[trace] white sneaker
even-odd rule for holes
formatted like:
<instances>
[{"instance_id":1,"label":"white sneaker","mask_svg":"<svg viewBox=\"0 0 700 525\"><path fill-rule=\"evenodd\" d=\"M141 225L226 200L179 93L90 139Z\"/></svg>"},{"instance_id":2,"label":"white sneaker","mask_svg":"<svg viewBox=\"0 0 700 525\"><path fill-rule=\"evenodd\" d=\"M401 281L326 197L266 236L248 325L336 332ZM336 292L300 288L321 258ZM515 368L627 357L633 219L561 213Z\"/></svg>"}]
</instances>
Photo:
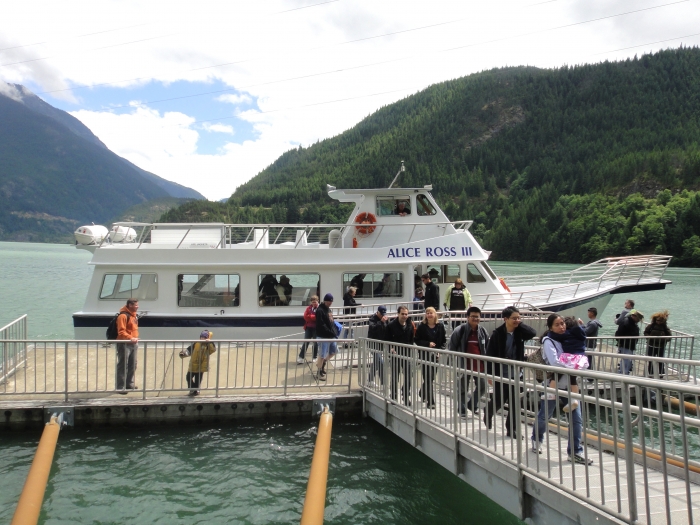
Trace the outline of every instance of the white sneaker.
<instances>
[{"instance_id":1,"label":"white sneaker","mask_svg":"<svg viewBox=\"0 0 700 525\"><path fill-rule=\"evenodd\" d=\"M305 359L301 357L297 357L296 363L300 365L305 363Z\"/></svg>"},{"instance_id":2,"label":"white sneaker","mask_svg":"<svg viewBox=\"0 0 700 525\"><path fill-rule=\"evenodd\" d=\"M579 404L577 400L572 400L570 404L565 405L562 410L566 413L568 413L572 411L574 411L578 408Z\"/></svg>"},{"instance_id":3,"label":"white sneaker","mask_svg":"<svg viewBox=\"0 0 700 525\"><path fill-rule=\"evenodd\" d=\"M542 443L539 442L534 440L531 440L532 446L532 452L539 454L542 454L543 450L542 447Z\"/></svg>"}]
</instances>

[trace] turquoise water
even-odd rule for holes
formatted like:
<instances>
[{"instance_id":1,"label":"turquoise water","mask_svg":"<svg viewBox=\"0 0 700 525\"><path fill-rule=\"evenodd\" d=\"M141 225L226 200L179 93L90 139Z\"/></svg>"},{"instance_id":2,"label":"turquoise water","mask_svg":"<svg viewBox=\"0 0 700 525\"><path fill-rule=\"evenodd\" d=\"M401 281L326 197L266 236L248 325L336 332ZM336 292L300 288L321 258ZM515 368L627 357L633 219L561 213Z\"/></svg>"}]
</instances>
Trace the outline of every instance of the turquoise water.
<instances>
[{"instance_id":1,"label":"turquoise water","mask_svg":"<svg viewBox=\"0 0 700 525\"><path fill-rule=\"evenodd\" d=\"M43 524L111 524L115 523L152 524L298 524L316 435L313 422L282 423L261 423L233 426L106 430L64 430L61 434L40 520ZM333 427L325 524L398 524L483 525L489 523L516 524L520 521L379 425L370 421L335 423ZM37 444L38 434L19 433L0 435L3 451L0 457L0 522L9 523Z\"/></svg>"}]
</instances>

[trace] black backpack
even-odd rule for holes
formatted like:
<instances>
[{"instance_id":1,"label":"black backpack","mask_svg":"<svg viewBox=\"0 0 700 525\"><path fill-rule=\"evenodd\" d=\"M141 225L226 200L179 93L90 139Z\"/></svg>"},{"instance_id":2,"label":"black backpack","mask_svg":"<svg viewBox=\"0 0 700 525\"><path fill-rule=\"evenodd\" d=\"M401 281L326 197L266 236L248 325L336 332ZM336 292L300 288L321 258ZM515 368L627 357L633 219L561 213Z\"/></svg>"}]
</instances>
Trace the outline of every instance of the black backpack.
<instances>
[{"instance_id":1,"label":"black backpack","mask_svg":"<svg viewBox=\"0 0 700 525\"><path fill-rule=\"evenodd\" d=\"M131 313L125 312L117 312L111 320L108 325L106 332L106 340L116 340L118 336L117 321L118 317L123 313L127 316L127 323Z\"/></svg>"}]
</instances>

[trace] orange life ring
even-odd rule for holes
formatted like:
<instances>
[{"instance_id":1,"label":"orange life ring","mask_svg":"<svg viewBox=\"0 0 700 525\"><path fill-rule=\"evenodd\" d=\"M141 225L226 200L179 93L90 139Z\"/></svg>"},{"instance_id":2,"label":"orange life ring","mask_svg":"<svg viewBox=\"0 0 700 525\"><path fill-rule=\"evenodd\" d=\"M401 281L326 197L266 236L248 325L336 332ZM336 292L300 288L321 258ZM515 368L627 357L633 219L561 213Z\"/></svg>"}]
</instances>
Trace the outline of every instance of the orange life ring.
<instances>
[{"instance_id":1,"label":"orange life ring","mask_svg":"<svg viewBox=\"0 0 700 525\"><path fill-rule=\"evenodd\" d=\"M366 212L362 212L357 215L354 222L358 224L356 227L357 233L362 236L368 235L374 232L377 227L372 224L376 224L377 220L375 215L371 213Z\"/></svg>"},{"instance_id":2,"label":"orange life ring","mask_svg":"<svg viewBox=\"0 0 700 525\"><path fill-rule=\"evenodd\" d=\"M507 285L504 279L503 278L499 278L500 283L506 291L510 292L511 291Z\"/></svg>"}]
</instances>

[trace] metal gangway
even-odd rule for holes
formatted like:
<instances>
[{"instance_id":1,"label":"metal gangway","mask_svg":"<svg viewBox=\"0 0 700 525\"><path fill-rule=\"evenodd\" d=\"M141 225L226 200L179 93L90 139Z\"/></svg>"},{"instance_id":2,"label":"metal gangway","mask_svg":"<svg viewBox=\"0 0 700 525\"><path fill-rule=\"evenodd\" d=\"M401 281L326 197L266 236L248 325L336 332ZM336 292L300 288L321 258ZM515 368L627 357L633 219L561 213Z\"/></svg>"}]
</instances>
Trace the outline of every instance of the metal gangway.
<instances>
[{"instance_id":1,"label":"metal gangway","mask_svg":"<svg viewBox=\"0 0 700 525\"><path fill-rule=\"evenodd\" d=\"M537 369L560 374L564 369L518 361L512 380L492 373L496 365L513 365L513 361L398 345L361 338L359 342L360 369L359 378L364 391L364 411L371 417L519 517L537 523L608 523L683 524L700 522L700 389L688 376L696 377L697 362L687 364L685 380L666 380L600 371L575 371L582 387L580 393L559 390L555 396L552 418L547 420L541 454L534 451L531 438L545 387L534 378ZM487 396L504 395L504 389L513 392L505 410L494 416L492 428L483 417ZM575 417L571 426L563 408L576 400L579 404L583 425L579 431ZM567 448L577 434L583 445L582 458L569 460ZM473 394L477 415L463 407ZM506 435L506 417L512 417L512 438ZM645 369L651 357L631 356L644 362L639 368Z\"/></svg>"}]
</instances>

